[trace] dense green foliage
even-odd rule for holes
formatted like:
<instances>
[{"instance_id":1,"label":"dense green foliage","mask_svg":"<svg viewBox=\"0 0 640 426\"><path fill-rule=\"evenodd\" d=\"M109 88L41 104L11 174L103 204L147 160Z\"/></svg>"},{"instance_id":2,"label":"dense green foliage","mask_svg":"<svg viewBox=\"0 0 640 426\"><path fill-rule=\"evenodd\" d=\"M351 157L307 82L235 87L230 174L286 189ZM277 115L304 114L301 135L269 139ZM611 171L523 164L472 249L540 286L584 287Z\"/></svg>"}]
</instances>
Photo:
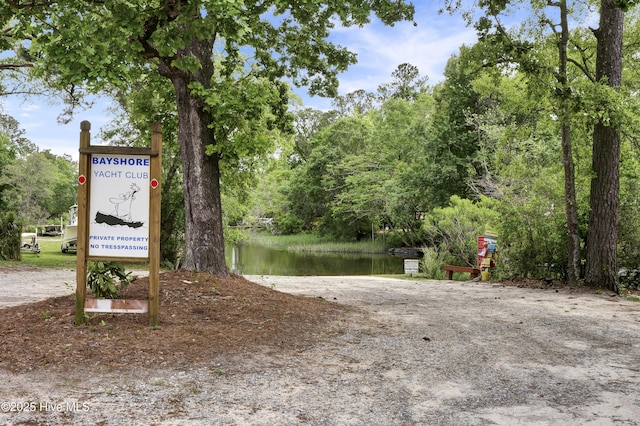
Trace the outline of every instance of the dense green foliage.
<instances>
[{"instance_id":1,"label":"dense green foliage","mask_svg":"<svg viewBox=\"0 0 640 426\"><path fill-rule=\"evenodd\" d=\"M117 87L127 89L150 76L162 77L173 85L178 121L178 137L185 188L185 229L184 268L227 276L224 253L221 176L224 167L252 167L252 157L265 155L273 146L273 134L290 130L291 118L288 111L289 91L283 79L287 78L296 85L308 87L310 93L332 95L337 91L337 74L355 62L355 54L327 39L337 23L344 26L365 25L375 16L385 25L412 18L414 10L413 5L402 0L321 2L268 0L256 3L234 0L139 1L135 2L70 0L38 3L8 0L0 4L0 22L9 27L7 32L34 60L34 73L48 80L60 81L59 87L78 86L96 92Z\"/></svg>"},{"instance_id":2,"label":"dense green foliage","mask_svg":"<svg viewBox=\"0 0 640 426\"><path fill-rule=\"evenodd\" d=\"M425 252L423 270L440 277L443 264L475 265L477 237L488 230L498 231L501 254L500 275L566 278L567 266L567 225L560 127L554 78L550 70L519 70L502 53L492 68L484 65L498 45L495 40L484 40L471 47L465 47L448 62L445 81L434 86L414 86L410 96L385 96L386 92L368 93L358 92L336 100L336 109L328 112L299 111L298 133L294 146L268 168L255 195L258 206L265 206L267 199L273 202L260 215L274 218L274 232L289 233L312 230L346 240L384 237L391 245L422 246ZM585 72L573 70L570 82L580 96L571 97L577 211L580 219L579 236L584 257L591 173L592 108L607 94L591 84ZM628 83L629 87L614 96L630 108L627 113L620 112L628 137L623 139L619 263L628 267L637 267L637 214L629 206L637 206L638 148L631 135L639 129L629 113L637 108L631 89L637 86ZM542 64L555 48L550 37L541 37L539 45L531 45L527 65ZM572 35L588 50L595 46L580 29Z\"/></svg>"},{"instance_id":3,"label":"dense green foliage","mask_svg":"<svg viewBox=\"0 0 640 426\"><path fill-rule=\"evenodd\" d=\"M117 298L118 294L129 286L131 280L130 273L126 272L123 265L117 262L89 262L87 269L87 285L91 291L94 297L99 298L113 299Z\"/></svg>"},{"instance_id":4,"label":"dense green foliage","mask_svg":"<svg viewBox=\"0 0 640 426\"><path fill-rule=\"evenodd\" d=\"M428 239L431 243L431 247L436 250L443 264L454 264L459 263L466 266L477 267L477 237L488 231L493 230L500 220L500 215L496 208L499 203L495 200L484 197L475 202L452 195L449 206L435 209L426 217L423 225Z\"/></svg>"},{"instance_id":5,"label":"dense green foliage","mask_svg":"<svg viewBox=\"0 0 640 426\"><path fill-rule=\"evenodd\" d=\"M0 259L5 260L21 260L21 254L20 249L21 243L21 224L16 221L15 215L11 212L4 213L0 211Z\"/></svg>"}]
</instances>

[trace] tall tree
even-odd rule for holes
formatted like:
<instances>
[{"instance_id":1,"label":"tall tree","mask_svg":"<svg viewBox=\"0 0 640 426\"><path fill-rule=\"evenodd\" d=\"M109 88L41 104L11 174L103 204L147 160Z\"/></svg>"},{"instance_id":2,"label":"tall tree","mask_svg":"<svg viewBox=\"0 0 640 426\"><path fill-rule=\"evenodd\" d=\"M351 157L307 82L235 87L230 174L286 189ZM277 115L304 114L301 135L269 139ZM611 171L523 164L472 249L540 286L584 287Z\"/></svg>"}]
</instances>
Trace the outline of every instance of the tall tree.
<instances>
[{"instance_id":1,"label":"tall tree","mask_svg":"<svg viewBox=\"0 0 640 426\"><path fill-rule=\"evenodd\" d=\"M378 97L383 101L392 98L396 98L408 100L413 100L426 90L426 84L429 76L420 76L418 67L407 63L402 63L392 72L393 81L387 84L383 84L378 87Z\"/></svg>"},{"instance_id":2,"label":"tall tree","mask_svg":"<svg viewBox=\"0 0 640 426\"><path fill-rule=\"evenodd\" d=\"M0 130L0 176L5 174L6 168L11 164L16 161L16 157L15 148L11 145L9 137L6 133ZM6 183L0 182L0 210L7 211L8 209L4 200L3 194L9 187L9 183L5 182Z\"/></svg>"},{"instance_id":3,"label":"tall tree","mask_svg":"<svg viewBox=\"0 0 640 426\"><path fill-rule=\"evenodd\" d=\"M310 142L317 133L324 128L335 122L340 115L338 111L332 110L326 112L310 108L306 108L295 112L294 127L294 142L293 151L290 155L289 161L294 165L306 162L308 159L312 149Z\"/></svg>"},{"instance_id":4,"label":"tall tree","mask_svg":"<svg viewBox=\"0 0 640 426\"><path fill-rule=\"evenodd\" d=\"M620 134L618 124L610 118L606 103L602 109L601 117L595 124L593 132L593 152L592 161L593 175L591 183L589 225L587 239L587 256L585 280L588 284L605 286L618 293L619 287L617 264L617 231L619 212ZM597 40L596 75L596 83L615 89L621 86L622 74L622 48L624 12L619 5L628 3L611 0L601 0L599 29L593 31ZM616 96L608 96L604 99L614 100Z\"/></svg>"},{"instance_id":5,"label":"tall tree","mask_svg":"<svg viewBox=\"0 0 640 426\"><path fill-rule=\"evenodd\" d=\"M468 121L468 116L486 111L487 105L480 104L480 97L473 87L473 80L478 76L479 70L471 49L463 45L458 56L452 56L447 63L444 73L446 80L433 88L433 95L436 107L433 116L433 127L425 148L431 154L424 157L425 161L424 167L425 173L424 183L429 190L429 208L447 206L451 195L456 195L466 199L470 194L468 181L476 176L474 158L479 148L478 144L480 131Z\"/></svg>"},{"instance_id":6,"label":"tall tree","mask_svg":"<svg viewBox=\"0 0 640 426\"><path fill-rule=\"evenodd\" d=\"M557 100L557 106L561 129L562 160L564 171L565 206L567 222L567 281L569 285L575 285L579 279L580 247L580 239L575 178L575 167L572 150L571 113L572 106L571 99L571 89L568 77L568 66L569 60L567 51L569 42L568 9L566 0L547 3L558 8L560 13L560 24L548 23L554 31L557 39L558 55L558 66L555 74L557 85L555 92Z\"/></svg>"},{"instance_id":7,"label":"tall tree","mask_svg":"<svg viewBox=\"0 0 640 426\"><path fill-rule=\"evenodd\" d=\"M540 86L539 82L544 82L541 87L545 91L551 90L555 99L555 114L558 118L560 130L560 141L564 174L564 181L567 240L567 256L566 275L568 283L575 285L579 278L580 241L574 165L572 147L571 117L573 104L571 84L568 67L570 61L568 50L570 40L569 21L569 13L566 0L560 0L537 4L532 2L534 21L543 22L552 30L557 50L557 65L553 67L547 66L546 61L535 57L533 46L526 41L522 41L516 34L509 34L501 23L497 14L503 12L502 7L487 7L487 15L491 15L495 22L496 32L494 40L499 40L501 45L507 46L506 53L499 53L499 60L515 64L529 79L531 86ZM557 8L557 13L547 13L546 7ZM499 2L490 1L490 5L504 5ZM538 50L544 55L544 51L539 44ZM553 76L553 83L549 83L549 76ZM532 25L536 30L538 25Z\"/></svg>"},{"instance_id":8,"label":"tall tree","mask_svg":"<svg viewBox=\"0 0 640 426\"><path fill-rule=\"evenodd\" d=\"M557 67L549 69L543 61L530 62L526 47L528 42L514 41L501 24L498 17L509 3L498 0L481 0L481 6L486 9L486 16L479 19L476 26L484 36L490 35L497 40L507 39L505 53L500 55L517 64L521 70L533 77L533 81L541 79L541 73L553 73L555 80L554 90L561 137L562 157L565 175L565 207L567 218L567 246L568 252L567 279L573 284L579 279L580 240L574 164L572 151L571 124L575 110L580 101L573 91L569 78L568 65L572 65L597 85L616 88L620 86L622 67L622 25L624 16L619 6L631 3L623 1L602 0L600 14L600 28L594 31L597 41L596 76L592 76L590 69L590 59L585 53L589 50L572 39L574 59L569 56L569 12L566 0L550 1L542 3L530 2L536 20L530 28L539 28L540 21L547 23L557 39L558 57ZM619 124L612 117L612 109L605 105L596 105L598 111L593 134L593 178L591 188L591 208L587 241L587 269L585 278L587 282L603 284L617 291L616 242L618 210L620 145ZM603 97L611 105L617 97L612 95ZM546 14L545 7L557 8L557 12ZM490 34L489 29L496 27L495 35ZM581 105L586 112L592 108Z\"/></svg>"},{"instance_id":9,"label":"tall tree","mask_svg":"<svg viewBox=\"0 0 640 426\"><path fill-rule=\"evenodd\" d=\"M47 219L53 220L58 218L58 220L69 212L69 207L77 203L77 189L78 165L69 155L59 156L52 153L48 150L41 152L49 161L53 166L53 173L47 176L48 180L46 183L51 189L51 196L44 202L44 208L47 214Z\"/></svg>"},{"instance_id":10,"label":"tall tree","mask_svg":"<svg viewBox=\"0 0 640 426\"><path fill-rule=\"evenodd\" d=\"M38 54L40 71L62 75L62 82L77 84L88 83L92 90L100 90L106 82L125 85L145 73L156 72L172 82L177 102L179 138L183 165L185 196L186 240L184 265L186 269L211 272L223 276L229 275L225 264L220 191L220 160L226 156L244 156L265 147L256 145L256 139L235 140L238 118L256 117L274 128L286 128L290 118L286 112L288 93L280 78L290 77L295 84L309 86L311 94L336 94L337 74L355 61L355 56L345 49L326 40L336 21L345 26L364 25L370 21L372 11L386 24L413 17L413 6L404 1L388 0L369 2L354 0L335 2L266 0L262 2L246 2L242 0L184 0L123 2L118 0L82 0L44 1L48 6L39 10L28 0L7 0L0 8L0 17L12 13L28 34L36 36L30 48ZM241 65L246 65L246 73L236 73ZM241 51L252 56L249 64Z\"/></svg>"},{"instance_id":11,"label":"tall tree","mask_svg":"<svg viewBox=\"0 0 640 426\"><path fill-rule=\"evenodd\" d=\"M25 157L31 153L36 152L37 148L35 144L25 137L25 130L20 128L19 122L13 117L0 113L0 133L4 133L9 139L15 154L19 157Z\"/></svg>"}]
</instances>

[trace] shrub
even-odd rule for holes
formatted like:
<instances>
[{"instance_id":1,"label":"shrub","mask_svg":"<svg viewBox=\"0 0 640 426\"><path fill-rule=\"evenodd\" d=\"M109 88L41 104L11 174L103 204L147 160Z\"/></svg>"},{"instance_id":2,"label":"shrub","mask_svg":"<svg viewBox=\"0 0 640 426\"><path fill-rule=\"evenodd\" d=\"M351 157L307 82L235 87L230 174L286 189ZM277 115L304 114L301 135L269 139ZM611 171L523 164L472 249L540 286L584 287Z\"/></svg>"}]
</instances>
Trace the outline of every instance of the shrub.
<instances>
[{"instance_id":1,"label":"shrub","mask_svg":"<svg viewBox=\"0 0 640 426\"><path fill-rule=\"evenodd\" d=\"M448 263L444 256L439 253L433 248L424 247L423 250L424 255L420 263L420 271L424 274L425 278L434 279L442 279L444 266Z\"/></svg>"},{"instance_id":2,"label":"shrub","mask_svg":"<svg viewBox=\"0 0 640 426\"><path fill-rule=\"evenodd\" d=\"M625 268L621 268L619 272L619 278L621 287L628 290L640 290L640 269L636 268L632 269Z\"/></svg>"},{"instance_id":3,"label":"shrub","mask_svg":"<svg viewBox=\"0 0 640 426\"><path fill-rule=\"evenodd\" d=\"M21 243L21 231L22 225L17 221L13 212L9 212L5 214L0 213L0 257L4 260L21 260L21 253L20 249Z\"/></svg>"},{"instance_id":4,"label":"shrub","mask_svg":"<svg viewBox=\"0 0 640 426\"><path fill-rule=\"evenodd\" d=\"M563 208L555 208L552 202L544 198L531 196L526 199L519 199L513 198L500 204L502 215L500 242L501 254L510 261L503 265L503 270L508 267L512 275L534 278L555 278L562 279L566 276L567 254L566 231L566 215Z\"/></svg>"},{"instance_id":5,"label":"shrub","mask_svg":"<svg viewBox=\"0 0 640 426\"><path fill-rule=\"evenodd\" d=\"M304 225L303 221L291 213L288 212L283 214L276 218L275 222L275 226L274 233L284 235L296 234L303 231Z\"/></svg>"},{"instance_id":6,"label":"shrub","mask_svg":"<svg viewBox=\"0 0 640 426\"><path fill-rule=\"evenodd\" d=\"M476 202L456 196L452 196L448 207L434 209L428 216L423 225L425 231L431 240L442 264L451 262L462 265L476 266L477 258L477 238L489 229L493 229L500 223L500 215L496 208L497 202L491 199L484 198Z\"/></svg>"},{"instance_id":7,"label":"shrub","mask_svg":"<svg viewBox=\"0 0 640 426\"><path fill-rule=\"evenodd\" d=\"M113 299L117 297L120 291L128 287L131 281L130 273L126 273L124 268L119 262L90 262L88 266L87 275L87 283L94 297L99 298Z\"/></svg>"}]
</instances>

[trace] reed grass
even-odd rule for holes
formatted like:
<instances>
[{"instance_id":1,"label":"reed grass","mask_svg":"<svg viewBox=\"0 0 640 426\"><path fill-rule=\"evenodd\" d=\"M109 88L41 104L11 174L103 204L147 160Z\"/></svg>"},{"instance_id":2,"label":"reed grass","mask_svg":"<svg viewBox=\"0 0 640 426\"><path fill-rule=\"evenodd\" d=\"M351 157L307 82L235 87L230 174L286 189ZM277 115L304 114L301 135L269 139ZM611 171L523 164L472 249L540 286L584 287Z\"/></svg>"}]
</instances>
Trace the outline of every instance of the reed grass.
<instances>
[{"instance_id":1,"label":"reed grass","mask_svg":"<svg viewBox=\"0 0 640 426\"><path fill-rule=\"evenodd\" d=\"M252 234L248 241L253 244L276 249L280 249L295 252L338 253L351 253L382 254L387 253L387 248L382 241L377 241L339 242L329 237L321 236L314 234L302 234L278 236L258 233Z\"/></svg>"}]
</instances>

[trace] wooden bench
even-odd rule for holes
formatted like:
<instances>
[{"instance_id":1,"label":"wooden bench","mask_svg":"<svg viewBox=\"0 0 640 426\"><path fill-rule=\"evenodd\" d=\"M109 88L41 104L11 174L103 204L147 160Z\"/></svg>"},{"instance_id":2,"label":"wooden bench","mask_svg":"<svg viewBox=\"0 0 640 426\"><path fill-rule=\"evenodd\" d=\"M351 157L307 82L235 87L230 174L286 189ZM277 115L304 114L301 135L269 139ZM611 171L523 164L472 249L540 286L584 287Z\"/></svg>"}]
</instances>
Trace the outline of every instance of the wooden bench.
<instances>
[{"instance_id":1,"label":"wooden bench","mask_svg":"<svg viewBox=\"0 0 640 426\"><path fill-rule=\"evenodd\" d=\"M472 279L476 278L480 276L480 270L476 268L460 266L452 265L444 265L445 275L445 279L449 280L453 280L453 273L455 272L470 273Z\"/></svg>"}]
</instances>

